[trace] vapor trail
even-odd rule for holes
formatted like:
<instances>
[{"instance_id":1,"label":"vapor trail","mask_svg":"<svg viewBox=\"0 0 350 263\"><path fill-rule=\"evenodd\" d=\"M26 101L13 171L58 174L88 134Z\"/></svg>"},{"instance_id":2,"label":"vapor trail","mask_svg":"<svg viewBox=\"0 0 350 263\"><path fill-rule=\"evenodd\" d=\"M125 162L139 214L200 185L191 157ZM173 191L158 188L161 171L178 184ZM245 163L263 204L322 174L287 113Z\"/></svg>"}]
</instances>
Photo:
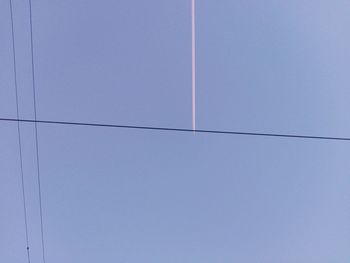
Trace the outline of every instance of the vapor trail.
<instances>
[{"instance_id":1,"label":"vapor trail","mask_svg":"<svg viewBox=\"0 0 350 263\"><path fill-rule=\"evenodd\" d=\"M192 0L192 128L194 132L196 129L196 11L195 13L196 5L195 0Z\"/></svg>"}]
</instances>

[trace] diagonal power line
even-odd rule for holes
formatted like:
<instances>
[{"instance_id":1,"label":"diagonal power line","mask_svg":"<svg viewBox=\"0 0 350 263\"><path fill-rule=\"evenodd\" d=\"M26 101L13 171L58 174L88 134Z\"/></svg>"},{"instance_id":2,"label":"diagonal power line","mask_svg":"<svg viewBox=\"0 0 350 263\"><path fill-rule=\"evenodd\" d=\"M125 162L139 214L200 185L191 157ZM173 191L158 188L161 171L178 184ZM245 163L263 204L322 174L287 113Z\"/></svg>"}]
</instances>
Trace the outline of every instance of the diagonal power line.
<instances>
[{"instance_id":1,"label":"diagonal power line","mask_svg":"<svg viewBox=\"0 0 350 263\"><path fill-rule=\"evenodd\" d=\"M28 263L30 263L31 262L30 257L30 252L28 229L28 221L26 201L25 188L24 178L23 165L22 147L21 136L20 122L18 120L17 125L18 139L19 151L20 165L21 185L23 205L24 219L25 230L26 244L27 257ZM19 120L19 118L18 86L17 79L17 67L16 58L15 39L14 28L13 7L12 0L9 1L10 7L11 28L12 44L13 62L14 84L15 88L16 106L16 115Z\"/></svg>"},{"instance_id":2,"label":"diagonal power line","mask_svg":"<svg viewBox=\"0 0 350 263\"><path fill-rule=\"evenodd\" d=\"M121 125L117 124L100 123L80 122L57 121L53 120L46 120L24 119L4 118L0 118L0 121L9 122L20 122L27 123L44 124L53 125L70 126L93 127L116 128L127 129L150 130L157 131L180 132L189 132L193 133L193 129L175 128L164 127L148 126ZM238 131L211 130L204 130L198 129L194 131L197 133L229 135L255 136L262 137L271 137L297 139L308 139L321 140L344 141L350 141L350 137L341 137L323 136L309 135L295 134L273 133L250 132Z\"/></svg>"},{"instance_id":3,"label":"diagonal power line","mask_svg":"<svg viewBox=\"0 0 350 263\"><path fill-rule=\"evenodd\" d=\"M40 166L39 150L38 135L38 129L36 119L37 121L37 106L36 89L35 72L34 55L33 32L32 5L32 1L28 0L29 6L29 12L30 34L30 40L31 62L32 81L33 97L34 111L34 115L35 135L36 156L37 172L37 181L38 185L39 203L40 222L41 232L42 254L43 263L46 263L45 255L44 232L43 220L42 201L41 181Z\"/></svg>"}]
</instances>

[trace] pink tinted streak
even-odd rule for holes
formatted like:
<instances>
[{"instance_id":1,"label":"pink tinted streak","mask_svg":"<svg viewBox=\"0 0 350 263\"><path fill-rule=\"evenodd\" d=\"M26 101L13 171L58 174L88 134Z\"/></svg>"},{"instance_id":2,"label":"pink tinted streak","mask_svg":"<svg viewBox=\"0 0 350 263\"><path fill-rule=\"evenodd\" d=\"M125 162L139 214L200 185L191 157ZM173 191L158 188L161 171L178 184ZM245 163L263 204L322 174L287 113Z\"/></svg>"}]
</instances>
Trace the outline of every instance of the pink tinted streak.
<instances>
[{"instance_id":1,"label":"pink tinted streak","mask_svg":"<svg viewBox=\"0 0 350 263\"><path fill-rule=\"evenodd\" d=\"M195 8L196 8L195 4L195 0L192 0L192 128L194 132L196 129L196 15Z\"/></svg>"}]
</instances>

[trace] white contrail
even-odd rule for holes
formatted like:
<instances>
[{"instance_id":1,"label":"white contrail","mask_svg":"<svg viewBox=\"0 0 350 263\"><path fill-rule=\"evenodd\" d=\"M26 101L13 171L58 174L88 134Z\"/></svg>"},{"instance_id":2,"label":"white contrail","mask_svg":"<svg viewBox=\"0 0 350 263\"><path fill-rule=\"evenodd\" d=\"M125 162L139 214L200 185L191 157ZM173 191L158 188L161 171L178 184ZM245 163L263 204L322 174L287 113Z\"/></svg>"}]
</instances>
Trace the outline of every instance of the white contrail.
<instances>
[{"instance_id":1,"label":"white contrail","mask_svg":"<svg viewBox=\"0 0 350 263\"><path fill-rule=\"evenodd\" d=\"M196 5L195 0L192 0L192 128L194 132L196 129Z\"/></svg>"}]
</instances>

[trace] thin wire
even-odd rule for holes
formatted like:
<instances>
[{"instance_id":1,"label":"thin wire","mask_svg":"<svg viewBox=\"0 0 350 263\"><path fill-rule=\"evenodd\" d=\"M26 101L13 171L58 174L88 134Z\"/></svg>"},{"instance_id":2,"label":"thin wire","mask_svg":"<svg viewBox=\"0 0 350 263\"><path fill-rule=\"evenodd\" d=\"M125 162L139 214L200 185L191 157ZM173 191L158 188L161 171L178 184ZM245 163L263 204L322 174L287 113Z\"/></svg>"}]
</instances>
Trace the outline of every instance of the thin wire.
<instances>
[{"instance_id":1,"label":"thin wire","mask_svg":"<svg viewBox=\"0 0 350 263\"><path fill-rule=\"evenodd\" d=\"M165 131L180 132L189 132L193 133L193 129L173 128L164 127L146 126L122 125L114 124L91 123L85 122L70 122L64 121L44 120L22 119L4 118L0 118L0 121L17 122L58 125L83 126L97 127L114 128L134 129L145 130ZM196 130L196 133L216 134L237 135L250 136L273 137L300 139L330 140L337 141L350 141L350 137L338 137L326 136L304 135L292 134L270 133L251 132L235 131L211 130Z\"/></svg>"},{"instance_id":2,"label":"thin wire","mask_svg":"<svg viewBox=\"0 0 350 263\"><path fill-rule=\"evenodd\" d=\"M21 181L22 195L24 215L25 232L26 240L26 247L28 263L30 263L29 239L28 230L28 225L27 208L26 203L25 186L24 179L23 164L22 149L21 134L20 123L18 120L17 124L18 138L19 146L20 168ZM17 72L16 54L15 45L14 22L13 13L13 9L12 0L9 1L10 5L11 28L12 38L12 43L13 61L14 83L15 88L16 106L16 111L17 117L19 120L19 102L18 95Z\"/></svg>"},{"instance_id":3,"label":"thin wire","mask_svg":"<svg viewBox=\"0 0 350 263\"><path fill-rule=\"evenodd\" d=\"M37 117L37 113L36 90L35 73L34 58L34 54L33 33L32 10L32 2L33 1L29 0L29 9L30 29L30 33L31 57L32 81L34 109L35 139L36 150L37 176L38 190L39 198L40 220L41 232L42 254L43 262L46 263L45 255L44 232L43 221L42 202L41 183L40 168L39 147L38 138Z\"/></svg>"}]
</instances>

